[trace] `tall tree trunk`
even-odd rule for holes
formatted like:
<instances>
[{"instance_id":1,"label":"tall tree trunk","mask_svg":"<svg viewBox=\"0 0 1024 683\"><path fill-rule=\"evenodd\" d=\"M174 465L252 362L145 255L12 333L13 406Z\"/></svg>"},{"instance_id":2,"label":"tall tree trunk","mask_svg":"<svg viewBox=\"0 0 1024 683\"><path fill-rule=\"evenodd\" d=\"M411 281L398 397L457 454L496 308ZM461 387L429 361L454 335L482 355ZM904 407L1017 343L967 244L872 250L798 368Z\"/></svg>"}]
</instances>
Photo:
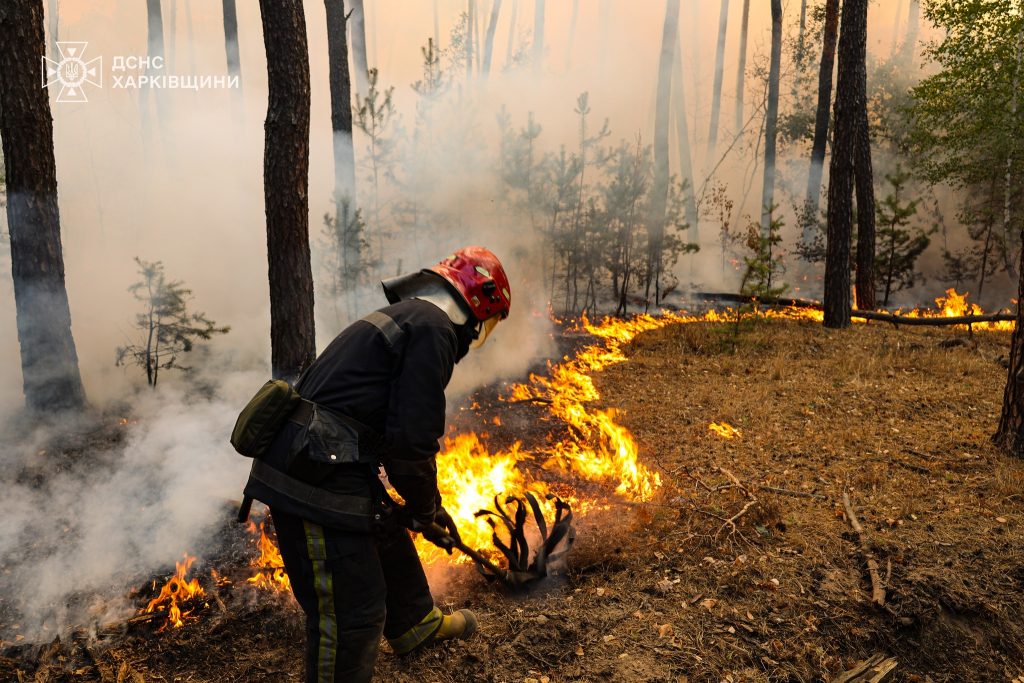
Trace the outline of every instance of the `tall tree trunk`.
<instances>
[{"instance_id":1,"label":"tall tree trunk","mask_svg":"<svg viewBox=\"0 0 1024 683\"><path fill-rule=\"evenodd\" d=\"M148 57L145 75L151 78L156 75L155 62L164 63L165 57L165 43L161 0L147 0L147 53ZM143 111L144 123L148 115L149 93L153 91L156 102L157 116L161 124L165 121L165 114L163 89L154 89L147 85L140 90L140 101Z\"/></svg>"},{"instance_id":2,"label":"tall tree trunk","mask_svg":"<svg viewBox=\"0 0 1024 683\"><path fill-rule=\"evenodd\" d=\"M60 61L59 51L57 49L57 43L59 40L58 4L59 0L48 0L48 14L50 57L56 61Z\"/></svg>"},{"instance_id":3,"label":"tall tree trunk","mask_svg":"<svg viewBox=\"0 0 1024 683\"><path fill-rule=\"evenodd\" d=\"M438 0L433 0L433 19L434 41L435 49L440 51L440 28L439 15Z\"/></svg>"},{"instance_id":4,"label":"tall tree trunk","mask_svg":"<svg viewBox=\"0 0 1024 683\"><path fill-rule=\"evenodd\" d=\"M1011 146L1007 154L1004 178L1003 232L1006 243L1005 254L1009 255L1012 250L1011 246L1012 214L1012 196L1015 189L1013 179L1014 160ZM1024 57L1024 24L1018 34L1016 45L1014 75L1012 81L1012 92L1010 106L1010 121L1016 122L1018 116L1020 83L1022 64ZM1006 271L1013 273L1012 265L1008 257ZM1024 251L1024 236L1022 236L1021 247Z\"/></svg>"},{"instance_id":5,"label":"tall tree trunk","mask_svg":"<svg viewBox=\"0 0 1024 683\"><path fill-rule=\"evenodd\" d=\"M611 45L612 27L612 0L601 0L599 9L600 13L600 17L599 40L597 41L598 55L597 63L601 72L606 72L608 68L609 52L608 46Z\"/></svg>"},{"instance_id":6,"label":"tall tree trunk","mask_svg":"<svg viewBox=\"0 0 1024 683\"><path fill-rule=\"evenodd\" d=\"M653 283L655 307L660 304L660 283L663 243L666 219L666 211L669 188L669 127L672 72L679 41L678 36L680 0L667 0L659 64L655 112L653 182L651 192L650 215L648 221L650 236L648 260L648 296Z\"/></svg>"},{"instance_id":7,"label":"tall tree trunk","mask_svg":"<svg viewBox=\"0 0 1024 683\"><path fill-rule=\"evenodd\" d=\"M27 406L33 410L81 409L86 403L79 370L66 289L61 239L51 113L48 95L39 82L40 57L46 53L43 0L5 0L0 7L0 134L6 171L7 209L18 337L20 345L23 388Z\"/></svg>"},{"instance_id":8,"label":"tall tree trunk","mask_svg":"<svg viewBox=\"0 0 1024 683\"><path fill-rule=\"evenodd\" d=\"M228 74L232 77L238 78L240 83L241 74L240 69L240 57L238 37L238 28L236 6L236 0L223 0L223 17Z\"/></svg>"},{"instance_id":9,"label":"tall tree trunk","mask_svg":"<svg viewBox=\"0 0 1024 683\"><path fill-rule=\"evenodd\" d=\"M302 0L260 0L260 4L268 71L268 108L265 131L264 187L270 285L272 374L276 378L294 379L315 358L315 333L313 311L313 286L308 235L308 184L310 116L310 78L305 20Z\"/></svg>"},{"instance_id":10,"label":"tall tree trunk","mask_svg":"<svg viewBox=\"0 0 1024 683\"><path fill-rule=\"evenodd\" d=\"M1008 454L1018 457L1024 457L1024 304L1024 251L1022 249L1019 273L1017 313L1015 323L1015 328L1011 336L1009 365L1000 418L996 432L993 436L994 443Z\"/></svg>"},{"instance_id":11,"label":"tall tree trunk","mask_svg":"<svg viewBox=\"0 0 1024 683\"><path fill-rule=\"evenodd\" d=\"M489 19L485 40L482 73L485 78L489 76L492 62L493 48L494 39L502 2L502 0L494 0Z\"/></svg>"},{"instance_id":12,"label":"tall tree trunk","mask_svg":"<svg viewBox=\"0 0 1024 683\"><path fill-rule=\"evenodd\" d=\"M826 0L826 10L823 34L823 48L819 71L818 96L817 109L806 200L809 214L817 214L829 128L835 53L838 36L839 0ZM807 226L803 238L808 242L813 236Z\"/></svg>"},{"instance_id":13,"label":"tall tree trunk","mask_svg":"<svg viewBox=\"0 0 1024 683\"><path fill-rule=\"evenodd\" d=\"M472 80L473 70L474 38L475 30L475 7L476 3L475 0L467 0L467 14L465 42L465 53L466 73L467 81Z\"/></svg>"},{"instance_id":14,"label":"tall tree trunk","mask_svg":"<svg viewBox=\"0 0 1024 683\"><path fill-rule=\"evenodd\" d=\"M719 25L712 96L712 104L709 135L707 149L707 158L710 164L714 163L713 159L716 151L720 113L721 95L724 71L724 57L728 22L729 0L721 0Z\"/></svg>"},{"instance_id":15,"label":"tall tree trunk","mask_svg":"<svg viewBox=\"0 0 1024 683\"><path fill-rule=\"evenodd\" d=\"M842 24L839 42L839 58L835 105L835 117L828 197L827 240L824 291L824 326L834 328L849 327L851 311L850 286L850 255L852 228L852 193L854 182L854 160L859 116L866 106L857 83L865 69L867 0L845 0L842 9Z\"/></svg>"},{"instance_id":16,"label":"tall tree trunk","mask_svg":"<svg viewBox=\"0 0 1024 683\"><path fill-rule=\"evenodd\" d=\"M343 202L354 208L356 188L351 86L348 52L347 31L347 20L344 0L325 0L329 67L329 85L330 89L335 179L334 190L335 200L339 205Z\"/></svg>"},{"instance_id":17,"label":"tall tree trunk","mask_svg":"<svg viewBox=\"0 0 1024 683\"><path fill-rule=\"evenodd\" d=\"M342 285L356 282L362 266L358 223L355 219L356 197L355 156L354 152L351 85L348 52L347 29L347 19L344 0L325 0L326 11L334 166L334 176L335 230L340 232L341 238L335 242L340 249L336 256L340 272L334 273L334 300L337 313L338 297L343 289Z\"/></svg>"},{"instance_id":18,"label":"tall tree trunk","mask_svg":"<svg viewBox=\"0 0 1024 683\"><path fill-rule=\"evenodd\" d=\"M544 53L545 13L545 0L535 0L534 34L533 37L533 64L535 72L540 72L543 65Z\"/></svg>"},{"instance_id":19,"label":"tall tree trunk","mask_svg":"<svg viewBox=\"0 0 1024 683\"><path fill-rule=\"evenodd\" d=\"M857 123L854 158L858 233L857 237L856 276L855 282L857 307L862 310L874 310L876 306L874 268L875 262L876 220L869 124L866 105L857 114ZM859 100L866 103L866 72L863 68L858 75L857 96Z\"/></svg>"},{"instance_id":20,"label":"tall tree trunk","mask_svg":"<svg viewBox=\"0 0 1024 683\"><path fill-rule=\"evenodd\" d=\"M762 192L762 210L761 223L762 233L766 236L770 235L772 216L774 209L774 199L776 164L777 123L778 117L782 40L782 11L781 0L771 0L772 28L772 35L767 107L765 122L765 142L764 159L765 163Z\"/></svg>"},{"instance_id":21,"label":"tall tree trunk","mask_svg":"<svg viewBox=\"0 0 1024 683\"><path fill-rule=\"evenodd\" d=\"M903 68L909 68L913 67L915 58L920 26L920 0L910 0L908 14L908 20L907 29L903 43L900 49L899 62Z\"/></svg>"},{"instance_id":22,"label":"tall tree trunk","mask_svg":"<svg viewBox=\"0 0 1024 683\"><path fill-rule=\"evenodd\" d=\"M369 67L367 58L366 27L364 5L364 0L351 0L352 42L353 59L355 63L356 89L359 94L366 96L368 89L368 79Z\"/></svg>"},{"instance_id":23,"label":"tall tree trunk","mask_svg":"<svg viewBox=\"0 0 1024 683\"><path fill-rule=\"evenodd\" d=\"M800 76L803 71L803 66L806 56L806 20L807 0L801 0L799 26L797 42L797 47L795 55L795 68L796 74L792 81L792 85L791 94L794 101L798 100L799 96L799 90Z\"/></svg>"},{"instance_id":24,"label":"tall tree trunk","mask_svg":"<svg viewBox=\"0 0 1024 683\"><path fill-rule=\"evenodd\" d=\"M572 56L574 45L579 12L579 0L573 0L572 12L568 37L568 43L566 53L566 70L568 71L571 66Z\"/></svg>"},{"instance_id":25,"label":"tall tree trunk","mask_svg":"<svg viewBox=\"0 0 1024 683\"><path fill-rule=\"evenodd\" d=\"M735 121L735 135L740 135L744 125L745 76L749 21L750 0L744 0L741 24L739 52L736 86Z\"/></svg>"},{"instance_id":26,"label":"tall tree trunk","mask_svg":"<svg viewBox=\"0 0 1024 683\"><path fill-rule=\"evenodd\" d=\"M159 0L147 0L147 22L148 28L147 41L148 51L147 53L150 58L158 57L162 60L165 54L164 45L163 23L161 1Z\"/></svg>"},{"instance_id":27,"label":"tall tree trunk","mask_svg":"<svg viewBox=\"0 0 1024 683\"><path fill-rule=\"evenodd\" d=\"M696 189L692 163L692 159L687 118L685 92L683 80L682 53L681 46L677 43L675 47L676 56L673 61L672 84L672 101L675 111L677 139L679 156L679 167L681 179L687 182L684 198L685 219L691 231L690 236L694 242L699 243L699 219L695 195Z\"/></svg>"}]
</instances>

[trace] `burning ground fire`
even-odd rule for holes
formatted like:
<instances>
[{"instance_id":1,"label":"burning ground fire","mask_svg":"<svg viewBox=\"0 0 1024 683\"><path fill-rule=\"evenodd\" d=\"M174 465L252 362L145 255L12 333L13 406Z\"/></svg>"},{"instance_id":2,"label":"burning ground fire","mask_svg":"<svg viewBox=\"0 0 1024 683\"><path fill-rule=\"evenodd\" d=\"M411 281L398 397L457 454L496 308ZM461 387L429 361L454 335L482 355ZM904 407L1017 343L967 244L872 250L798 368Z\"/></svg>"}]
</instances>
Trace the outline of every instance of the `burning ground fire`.
<instances>
[{"instance_id":1,"label":"burning ground fire","mask_svg":"<svg viewBox=\"0 0 1024 683\"><path fill-rule=\"evenodd\" d=\"M650 501L661 485L660 475L639 461L637 444L631 433L617 421L616 411L592 406L600 397L591 374L627 359L622 349L640 333L673 324L734 322L735 311L710 311L701 316L667 313L658 317L643 315L627 320L607 319L595 324L585 319L578 326L600 341L586 346L573 357L551 366L545 376L531 375L527 382L514 385L505 400L512 403L526 402L547 406L547 418L555 425L566 425L565 435L531 453L517 442L504 449L493 450L486 444L486 434L462 433L447 437L438 458L438 484L447 509L457 523L463 539L470 547L490 548L492 529L474 514L479 510L492 507L495 497L533 492L543 504L544 495L554 490L580 515L602 503L594 497L585 497L572 486L572 482L588 481L610 487L617 495L632 501ZM187 555L159 594L140 612L147 614L167 612L166 626L181 627L193 610L182 611L185 602L205 595L197 579L184 580L195 559ZM251 563L255 573L246 583L271 591L289 591L290 585L279 551L261 524L248 526L260 555ZM952 289L936 299L937 310L899 312L906 317L953 317L984 314L979 306L967 302L967 296ZM766 319L822 321L822 311L805 308L766 309L755 312ZM469 561L458 553L450 556L418 537L417 548L424 563ZM739 438L740 432L727 422L710 423L708 430L725 439ZM975 323L975 330L1013 330L1013 322ZM497 416L491 422L501 424Z\"/></svg>"}]
</instances>

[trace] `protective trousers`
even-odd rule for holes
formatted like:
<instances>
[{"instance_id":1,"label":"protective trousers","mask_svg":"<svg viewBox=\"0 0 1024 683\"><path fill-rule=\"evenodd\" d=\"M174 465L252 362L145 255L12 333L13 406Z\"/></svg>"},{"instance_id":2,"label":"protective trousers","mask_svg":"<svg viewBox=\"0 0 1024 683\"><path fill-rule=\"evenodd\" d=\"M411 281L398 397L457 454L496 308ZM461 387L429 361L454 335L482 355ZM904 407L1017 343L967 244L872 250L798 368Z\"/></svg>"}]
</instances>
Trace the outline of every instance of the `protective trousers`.
<instances>
[{"instance_id":1,"label":"protective trousers","mask_svg":"<svg viewBox=\"0 0 1024 683\"><path fill-rule=\"evenodd\" d=\"M395 641L412 632L435 611L428 584L409 532L399 527L377 534L361 534L325 527L272 508L271 513L286 571L290 579L294 596L306 615L306 637L305 663L307 683L367 682L371 680L381 635Z\"/></svg>"}]
</instances>

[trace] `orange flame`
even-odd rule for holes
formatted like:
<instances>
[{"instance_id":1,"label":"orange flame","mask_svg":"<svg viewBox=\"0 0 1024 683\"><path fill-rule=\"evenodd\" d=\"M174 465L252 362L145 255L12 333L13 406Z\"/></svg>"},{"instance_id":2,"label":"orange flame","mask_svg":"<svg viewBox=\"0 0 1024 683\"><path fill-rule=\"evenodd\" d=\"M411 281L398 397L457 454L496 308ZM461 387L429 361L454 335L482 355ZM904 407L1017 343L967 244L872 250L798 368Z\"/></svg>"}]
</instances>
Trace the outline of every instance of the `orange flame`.
<instances>
[{"instance_id":1,"label":"orange flame","mask_svg":"<svg viewBox=\"0 0 1024 683\"><path fill-rule=\"evenodd\" d=\"M253 561L252 566L258 568L258 572L246 580L258 588L273 591L291 591L290 579L284 569L284 563L278 548L267 536L264 527L264 522L260 522L258 529L261 535L257 543L257 547L260 551L260 556ZM255 534L256 528L251 528Z\"/></svg>"},{"instance_id":2,"label":"orange flame","mask_svg":"<svg viewBox=\"0 0 1024 683\"><path fill-rule=\"evenodd\" d=\"M732 439L741 436L740 430L725 422L720 423L713 423L709 424L709 430L721 437L727 439Z\"/></svg>"},{"instance_id":3,"label":"orange flame","mask_svg":"<svg viewBox=\"0 0 1024 683\"><path fill-rule=\"evenodd\" d=\"M185 554L182 562L176 562L176 572L163 586L158 596L149 602L141 613L149 614L158 611L167 611L168 617L167 623L160 630L166 628L168 624L175 628L184 626L186 617L190 615L192 610L183 612L181 606L186 600L205 596L205 592L196 578L186 581L185 577L196 558Z\"/></svg>"}]
</instances>

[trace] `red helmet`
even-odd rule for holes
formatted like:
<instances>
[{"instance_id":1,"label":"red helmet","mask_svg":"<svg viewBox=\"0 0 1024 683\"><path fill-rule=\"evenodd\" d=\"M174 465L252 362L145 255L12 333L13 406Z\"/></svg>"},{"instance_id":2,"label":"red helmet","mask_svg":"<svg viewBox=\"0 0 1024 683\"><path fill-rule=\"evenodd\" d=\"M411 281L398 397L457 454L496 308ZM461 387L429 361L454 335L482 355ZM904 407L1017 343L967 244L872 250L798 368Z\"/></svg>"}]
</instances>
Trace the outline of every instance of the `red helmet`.
<instances>
[{"instance_id":1,"label":"red helmet","mask_svg":"<svg viewBox=\"0 0 1024 683\"><path fill-rule=\"evenodd\" d=\"M479 322L483 322L493 318L497 320L506 318L509 314L511 299L509 281L499 260L492 252L485 248L476 246L469 246L457 251L429 269L447 280L462 296Z\"/></svg>"}]
</instances>

